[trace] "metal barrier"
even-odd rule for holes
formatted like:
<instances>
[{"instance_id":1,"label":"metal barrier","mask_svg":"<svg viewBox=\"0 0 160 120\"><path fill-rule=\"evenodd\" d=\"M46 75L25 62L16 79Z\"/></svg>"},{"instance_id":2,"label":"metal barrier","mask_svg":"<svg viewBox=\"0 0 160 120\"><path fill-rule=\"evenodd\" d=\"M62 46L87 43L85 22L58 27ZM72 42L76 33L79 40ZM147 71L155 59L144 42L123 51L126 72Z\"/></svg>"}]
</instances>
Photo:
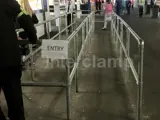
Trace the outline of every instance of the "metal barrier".
<instances>
[{"instance_id":1,"label":"metal barrier","mask_svg":"<svg viewBox=\"0 0 160 120\"><path fill-rule=\"evenodd\" d=\"M114 13L111 22L111 36L113 45L114 45L116 56L120 61L120 68L122 75L122 76L127 84L129 81L136 82L137 94L136 98L137 100L137 111L136 120L141 120L142 118L142 104L143 82L143 58L144 46L144 42L129 26L124 20L115 14ZM70 49L69 49L68 58L73 58L74 61L73 68L66 67L67 76L67 80L63 83L43 82L23 82L22 85L25 86L30 86L57 87L65 87L66 89L67 112L67 119L69 120L71 117L70 105L71 87L74 76L76 80L76 91L78 91L78 80L77 82L78 68L77 70L82 55L85 49L89 44L89 40L91 39L91 34L94 30L94 25L96 21L95 20L95 13L91 12L75 30L69 35L68 32L68 27L72 26L77 22L72 22L70 26L67 26L67 23L65 22L66 27L65 28L61 30L60 26L59 29L59 33L52 37L51 38L48 34L48 39L57 39L62 40L61 38L62 37L62 33L66 32L64 40L65 39L70 42L69 43L69 48L70 48L73 43L74 49L74 51L70 51ZM26 61L31 58L31 63L34 63L33 57L40 51L41 51L41 47L33 51L31 45L30 48L30 54L23 60ZM64 17L65 15L65 19L67 19L67 15L66 14L53 19L45 21L35 26L37 26L45 24L47 24L51 21L59 18ZM32 66L32 77L34 81L34 66ZM69 60L66 60L67 64L69 64ZM49 27L47 27L48 33L49 34ZM103 21L99 21L97 22L101 22ZM131 79L131 75L133 76ZM133 45L134 49L132 47ZM136 49L134 48L137 47Z\"/></svg>"},{"instance_id":2,"label":"metal barrier","mask_svg":"<svg viewBox=\"0 0 160 120\"><path fill-rule=\"evenodd\" d=\"M128 82L132 82L132 85L128 86L129 89L133 89L132 91L137 95L131 98L131 102L133 102L134 98L136 98L136 105L137 103L136 110L136 120L142 120L142 113L143 95L143 66L144 42L131 28L123 19L114 13L112 17L111 24L111 40L113 44L117 59L118 58L119 58L120 64L120 69L122 76L125 81L126 85L130 83ZM136 84L133 88L133 82L136 82ZM132 94L134 93L130 93L128 94ZM137 93L134 92L137 91Z\"/></svg>"},{"instance_id":3,"label":"metal barrier","mask_svg":"<svg viewBox=\"0 0 160 120\"><path fill-rule=\"evenodd\" d=\"M71 25L69 26L68 27L66 22L66 28L60 31L60 27L59 29L59 33L54 36L55 37L50 38L49 34L48 36L48 39L53 39L59 38L60 41L61 39L62 33L66 31L66 35L63 36L66 36L65 40L68 41L69 48L68 53L68 58L69 59L65 60L66 64L65 68L67 75L67 76L65 79L65 83L53 82L44 82L34 81L34 68L33 63L35 62L34 59L34 58L37 53L38 55L41 50L41 46L38 48L34 50L32 50L32 45L30 45L30 53L24 60L25 63L28 60L30 60L31 64L31 68L33 81L22 81L22 86L35 87L64 87L66 88L67 114L67 119L70 120L71 118L71 110L70 106L71 102L71 87L74 76L77 81L78 69L78 66L81 58L87 45L89 45L89 41L91 38L91 34L94 30L94 11L87 16L86 17L76 29L69 35L68 32L67 28L71 26L76 23L71 21ZM73 66L71 69L67 65L68 65L70 61L68 60L72 57L74 61ZM54 19L50 20L48 20L41 23L35 26L43 25L41 24L46 24ZM74 48L73 54L71 53L70 48L72 48L72 43ZM61 16L57 18L61 18L63 16ZM75 83L79 84L77 82ZM18 30L21 31L23 30ZM79 37L81 36L82 38ZM77 84L76 87L78 86ZM55 19L57 19L56 17ZM49 33L49 31L47 32ZM51 62L50 60L49 62Z\"/></svg>"},{"instance_id":4,"label":"metal barrier","mask_svg":"<svg viewBox=\"0 0 160 120\"><path fill-rule=\"evenodd\" d=\"M67 39L69 36L68 28L71 27L71 31L75 30L74 29L73 26L75 25L77 27L76 23L77 23L76 19L75 18L73 22L73 16L72 18L73 12L72 13L68 13L62 14L58 17L54 17L51 19L49 19L45 21L43 21L35 25L35 27L38 27L45 24L47 32L47 39L57 39L61 40L61 37L62 33L66 32L64 33L66 33L65 38L62 39ZM41 46L38 48L34 50L32 49L34 45L29 45L29 53L23 60L23 62L28 62L28 64L29 67L30 65L29 69L30 67L31 71L32 80L35 81L34 74L35 65L33 61L34 61L33 58L34 55L41 50ZM49 23L53 21L54 23L56 20L60 21L59 22L58 31L58 33L52 37L50 36ZM70 14L71 14L71 23L69 26L67 23L67 15ZM17 29L19 30L16 30L18 36L20 34L18 33L25 31L22 29ZM62 20L62 18L65 22L64 21L65 25L63 25L66 28L62 28ZM77 10L76 12L78 12ZM31 61L29 62L27 61Z\"/></svg>"}]
</instances>

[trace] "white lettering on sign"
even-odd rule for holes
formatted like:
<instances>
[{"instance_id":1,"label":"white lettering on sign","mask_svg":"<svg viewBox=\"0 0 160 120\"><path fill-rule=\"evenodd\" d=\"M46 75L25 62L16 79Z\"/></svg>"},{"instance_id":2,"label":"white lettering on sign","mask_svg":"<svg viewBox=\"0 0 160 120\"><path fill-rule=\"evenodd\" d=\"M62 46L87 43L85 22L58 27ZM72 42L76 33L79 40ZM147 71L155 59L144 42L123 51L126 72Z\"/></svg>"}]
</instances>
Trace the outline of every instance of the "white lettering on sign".
<instances>
[{"instance_id":1,"label":"white lettering on sign","mask_svg":"<svg viewBox=\"0 0 160 120\"><path fill-rule=\"evenodd\" d=\"M57 59L67 59L68 57L68 41L64 40L43 40L42 43L42 51L41 51L42 53L42 57L44 58L48 57L46 58Z\"/></svg>"}]
</instances>

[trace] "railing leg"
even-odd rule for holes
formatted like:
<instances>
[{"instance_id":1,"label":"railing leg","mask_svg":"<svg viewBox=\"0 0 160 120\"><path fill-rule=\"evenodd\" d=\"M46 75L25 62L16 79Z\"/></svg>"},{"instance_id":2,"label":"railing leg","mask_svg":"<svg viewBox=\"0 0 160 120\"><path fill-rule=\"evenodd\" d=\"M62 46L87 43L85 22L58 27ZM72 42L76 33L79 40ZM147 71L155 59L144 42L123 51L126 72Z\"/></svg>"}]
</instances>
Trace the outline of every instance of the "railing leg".
<instances>
[{"instance_id":1,"label":"railing leg","mask_svg":"<svg viewBox=\"0 0 160 120\"><path fill-rule=\"evenodd\" d=\"M59 33L61 30L61 17L57 19L59 19ZM59 34L59 40L61 40L61 34Z\"/></svg>"},{"instance_id":2,"label":"railing leg","mask_svg":"<svg viewBox=\"0 0 160 120\"><path fill-rule=\"evenodd\" d=\"M75 43L76 41L76 51L75 49L76 55L76 62L78 65L78 59L77 61L78 57L79 50L78 47L79 49L79 44L78 43L80 42L78 34L77 35ZM79 90L79 86L78 79L79 67L78 67L75 74L76 87L76 91L78 94ZM82 43L80 43L81 45L81 49L82 47Z\"/></svg>"},{"instance_id":3,"label":"railing leg","mask_svg":"<svg viewBox=\"0 0 160 120\"><path fill-rule=\"evenodd\" d=\"M138 104L137 109L137 120L142 120L143 118L143 66L144 52L144 42L141 42L140 46L139 47L139 58L140 60L138 64L139 64L139 71L138 72L139 76L138 91L138 99L137 104L138 102L137 106Z\"/></svg>"},{"instance_id":4,"label":"railing leg","mask_svg":"<svg viewBox=\"0 0 160 120\"><path fill-rule=\"evenodd\" d=\"M130 58L130 33L128 29L126 32L127 37L126 35L126 48L127 54ZM129 69L128 62L129 61L125 60L126 64L125 62L126 66L125 64L125 83L129 82L129 72L130 74Z\"/></svg>"},{"instance_id":5,"label":"railing leg","mask_svg":"<svg viewBox=\"0 0 160 120\"><path fill-rule=\"evenodd\" d=\"M69 78L70 72L69 62L70 61L66 60L66 65L67 63L66 68L66 74L67 72L66 81L66 86L67 84L66 89L66 101L67 115L67 120L71 120L71 109L70 111L71 105L70 107L71 103L70 105L71 101L71 87Z\"/></svg>"},{"instance_id":6,"label":"railing leg","mask_svg":"<svg viewBox=\"0 0 160 120\"><path fill-rule=\"evenodd\" d=\"M121 46L121 42L120 45L120 66L122 69L123 77L124 75L124 60L123 51ZM123 24L124 23L120 22L120 37L122 44L123 42Z\"/></svg>"},{"instance_id":7,"label":"railing leg","mask_svg":"<svg viewBox=\"0 0 160 120\"><path fill-rule=\"evenodd\" d=\"M65 25L67 29L66 30L66 35L68 38L68 30L67 26L68 28L67 19L67 13L65 16Z\"/></svg>"},{"instance_id":8,"label":"railing leg","mask_svg":"<svg viewBox=\"0 0 160 120\"><path fill-rule=\"evenodd\" d=\"M50 39L50 31L49 26L49 22L47 23L46 24L47 36L48 39Z\"/></svg>"},{"instance_id":9,"label":"railing leg","mask_svg":"<svg viewBox=\"0 0 160 120\"><path fill-rule=\"evenodd\" d=\"M31 77L32 81L35 81L35 68L33 55L32 57L31 55L29 64L31 71ZM30 53L34 52L33 51L32 47L33 47L30 43L29 48Z\"/></svg>"},{"instance_id":10,"label":"railing leg","mask_svg":"<svg viewBox=\"0 0 160 120\"><path fill-rule=\"evenodd\" d=\"M71 25L73 22L73 14L71 12ZM73 24L71 27L72 33L73 31Z\"/></svg>"}]
</instances>

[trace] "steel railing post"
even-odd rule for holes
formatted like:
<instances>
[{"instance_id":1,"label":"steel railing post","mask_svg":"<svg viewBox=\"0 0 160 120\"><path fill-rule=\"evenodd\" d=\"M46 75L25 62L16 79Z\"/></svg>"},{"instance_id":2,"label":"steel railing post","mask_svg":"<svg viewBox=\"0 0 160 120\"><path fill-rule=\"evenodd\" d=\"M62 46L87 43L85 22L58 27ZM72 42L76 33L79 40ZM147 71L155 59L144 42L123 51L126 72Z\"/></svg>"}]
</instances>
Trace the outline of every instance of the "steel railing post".
<instances>
[{"instance_id":1,"label":"steel railing post","mask_svg":"<svg viewBox=\"0 0 160 120\"><path fill-rule=\"evenodd\" d=\"M75 50L76 54L76 63L77 65L79 61L78 58L79 51L78 47L79 49L79 45L78 43L80 42L78 33L77 33L75 41L75 46L76 44L75 48L76 46ZM79 92L79 88L78 79L79 67L78 67L76 71L75 77L76 85L76 92ZM80 49L82 49L82 43L80 43L81 44L81 48Z\"/></svg>"},{"instance_id":2,"label":"steel railing post","mask_svg":"<svg viewBox=\"0 0 160 120\"><path fill-rule=\"evenodd\" d=\"M67 75L66 80L66 101L67 115L67 120L70 120L71 118L71 109L70 111L71 105L70 107L71 103L70 105L71 101L71 88L69 76L70 76L70 71L69 62L67 58L66 62L67 66L66 64L66 71Z\"/></svg>"},{"instance_id":3,"label":"steel railing post","mask_svg":"<svg viewBox=\"0 0 160 120\"><path fill-rule=\"evenodd\" d=\"M126 49L128 57L130 57L130 32L127 28L126 30ZM129 73L130 70L128 65L128 61L126 57L125 64L125 82L126 84L129 80L129 75L130 71Z\"/></svg>"},{"instance_id":4,"label":"steel railing post","mask_svg":"<svg viewBox=\"0 0 160 120\"><path fill-rule=\"evenodd\" d=\"M67 29L66 30L66 35L68 38L68 27L67 18L67 14L66 12L65 19L65 25Z\"/></svg>"},{"instance_id":5,"label":"steel railing post","mask_svg":"<svg viewBox=\"0 0 160 120\"><path fill-rule=\"evenodd\" d=\"M111 27L110 25L111 29L110 27L111 31L111 38L113 38L113 15L111 21Z\"/></svg>"},{"instance_id":6,"label":"steel railing post","mask_svg":"<svg viewBox=\"0 0 160 120\"><path fill-rule=\"evenodd\" d=\"M117 34L117 31L119 35L119 29L118 31L119 27L119 20L120 19L116 18L116 24L114 24L118 26L115 27L115 33L116 31L115 35L116 33L115 37L116 36L115 40L116 38L116 53L118 53L119 50L118 50L120 46L118 45L120 45ZM119 54L117 54L117 55L118 55Z\"/></svg>"},{"instance_id":7,"label":"steel railing post","mask_svg":"<svg viewBox=\"0 0 160 120\"><path fill-rule=\"evenodd\" d=\"M95 30L95 12L93 12L92 15L92 20L93 22L92 21L93 33Z\"/></svg>"},{"instance_id":8,"label":"steel railing post","mask_svg":"<svg viewBox=\"0 0 160 120\"><path fill-rule=\"evenodd\" d=\"M143 118L143 68L144 54L144 43L142 40L141 43L139 46L139 69L138 73L139 77L138 90L138 101L137 101L138 103L137 106L138 104L137 109L137 120L142 120Z\"/></svg>"},{"instance_id":9,"label":"steel railing post","mask_svg":"<svg viewBox=\"0 0 160 120\"><path fill-rule=\"evenodd\" d=\"M73 22L73 12L71 12L71 23L70 26ZM71 26L71 30L73 31L73 26Z\"/></svg>"},{"instance_id":10,"label":"steel railing post","mask_svg":"<svg viewBox=\"0 0 160 120\"><path fill-rule=\"evenodd\" d=\"M86 27L86 31L85 36L87 32L88 34L88 17L85 23Z\"/></svg>"},{"instance_id":11,"label":"steel railing post","mask_svg":"<svg viewBox=\"0 0 160 120\"><path fill-rule=\"evenodd\" d=\"M31 75L32 81L35 81L35 68L33 55L31 55L30 60L29 66L30 66L31 71ZM32 53L33 51L32 46L33 48L32 44L29 44L29 53Z\"/></svg>"},{"instance_id":12,"label":"steel railing post","mask_svg":"<svg viewBox=\"0 0 160 120\"><path fill-rule=\"evenodd\" d=\"M67 74L66 79L66 101L67 115L67 120L70 120L71 118L71 109L70 111L71 107L70 104L71 106L70 102L71 104L71 90L70 77L71 69L69 68L71 68L69 60L70 53L69 55L70 44L68 44L68 56L66 62L65 60L66 72L66 76Z\"/></svg>"},{"instance_id":13,"label":"steel railing post","mask_svg":"<svg viewBox=\"0 0 160 120\"><path fill-rule=\"evenodd\" d=\"M59 21L59 34L60 32L61 30L61 15L59 19L58 17ZM59 40L61 40L61 35L60 33L59 35Z\"/></svg>"},{"instance_id":14,"label":"steel railing post","mask_svg":"<svg viewBox=\"0 0 160 120\"><path fill-rule=\"evenodd\" d=\"M128 56L130 57L130 32L127 28L127 32L126 30L127 33L126 46Z\"/></svg>"},{"instance_id":15,"label":"steel railing post","mask_svg":"<svg viewBox=\"0 0 160 120\"><path fill-rule=\"evenodd\" d=\"M49 22L47 22L46 25L47 37L49 40L50 38L50 33L49 26Z\"/></svg>"},{"instance_id":16,"label":"steel railing post","mask_svg":"<svg viewBox=\"0 0 160 120\"><path fill-rule=\"evenodd\" d=\"M82 29L82 45L84 43L85 37L85 32L84 34L85 28L83 24Z\"/></svg>"},{"instance_id":17,"label":"steel railing post","mask_svg":"<svg viewBox=\"0 0 160 120\"><path fill-rule=\"evenodd\" d=\"M124 57L123 59L123 53L121 43L122 43L123 45L123 24L124 23L120 22L120 41L122 42L118 44L120 44L120 66L118 67L122 67L122 70L124 74L124 59L123 61Z\"/></svg>"}]
</instances>

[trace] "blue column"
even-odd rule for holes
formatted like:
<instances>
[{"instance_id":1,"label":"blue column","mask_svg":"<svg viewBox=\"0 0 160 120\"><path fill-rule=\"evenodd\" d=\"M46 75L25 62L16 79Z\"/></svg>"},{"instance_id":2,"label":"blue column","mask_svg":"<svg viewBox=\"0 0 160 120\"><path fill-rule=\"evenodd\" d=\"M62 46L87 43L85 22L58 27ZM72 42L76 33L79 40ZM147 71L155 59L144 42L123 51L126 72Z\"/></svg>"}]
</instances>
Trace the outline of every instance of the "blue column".
<instances>
[{"instance_id":1,"label":"blue column","mask_svg":"<svg viewBox=\"0 0 160 120\"><path fill-rule=\"evenodd\" d=\"M88 0L88 13L92 12L91 11L91 7L90 0Z\"/></svg>"}]
</instances>

